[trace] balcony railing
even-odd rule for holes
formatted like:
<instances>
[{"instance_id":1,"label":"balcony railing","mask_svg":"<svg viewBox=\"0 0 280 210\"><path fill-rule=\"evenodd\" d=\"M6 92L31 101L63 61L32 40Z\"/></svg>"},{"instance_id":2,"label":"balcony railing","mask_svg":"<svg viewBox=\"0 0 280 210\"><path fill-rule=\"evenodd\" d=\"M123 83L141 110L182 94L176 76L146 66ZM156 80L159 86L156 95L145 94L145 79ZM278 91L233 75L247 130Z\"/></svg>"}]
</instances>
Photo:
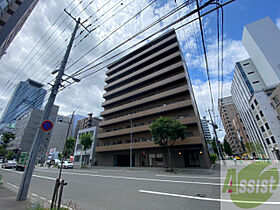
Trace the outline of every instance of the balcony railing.
<instances>
[{"instance_id":1,"label":"balcony railing","mask_svg":"<svg viewBox=\"0 0 280 210\"><path fill-rule=\"evenodd\" d=\"M142 83L148 80L156 77L167 72L168 72L181 66L183 66L183 65L182 61L180 61L178 62L160 70L148 75L137 80L128 84L115 89L111 91L109 91L104 94L103 93L103 98L105 98L111 95L119 92L129 88L131 89L134 86Z\"/></svg>"},{"instance_id":2,"label":"balcony railing","mask_svg":"<svg viewBox=\"0 0 280 210\"><path fill-rule=\"evenodd\" d=\"M176 52L172 54L157 61L143 68L138 70L138 71L132 73L118 80L108 84L104 86L104 89L107 90L109 88L122 82L130 79L133 78L133 77L153 68L166 61L169 60L178 56L180 56L180 52Z\"/></svg>"},{"instance_id":3,"label":"balcony railing","mask_svg":"<svg viewBox=\"0 0 280 210\"><path fill-rule=\"evenodd\" d=\"M137 62L132 65L131 65L120 71L106 78L105 81L105 82L109 83L108 82L111 80L121 75L127 71L133 68L138 66L140 64L144 63L144 62L149 60L169 50L179 45L178 44L177 42L176 42L172 44L168 46L167 46L164 48L155 53L154 53L146 58L141 60Z\"/></svg>"},{"instance_id":4,"label":"balcony railing","mask_svg":"<svg viewBox=\"0 0 280 210\"><path fill-rule=\"evenodd\" d=\"M166 79L150 85L128 93L118 97L114 98L110 100L108 100L102 103L102 106L105 106L119 101L137 95L148 91L152 91L152 90L160 87L165 86L171 83L175 83L174 82L183 78L185 78L185 74L183 73L181 73Z\"/></svg>"},{"instance_id":5,"label":"balcony railing","mask_svg":"<svg viewBox=\"0 0 280 210\"><path fill-rule=\"evenodd\" d=\"M170 36L163 40L155 44L143 51L121 63L121 64L114 67L108 70L106 73L108 75L120 66L121 66L135 59L144 54L161 45L170 40L175 38L176 37L175 33L174 35Z\"/></svg>"},{"instance_id":6,"label":"balcony railing","mask_svg":"<svg viewBox=\"0 0 280 210\"><path fill-rule=\"evenodd\" d=\"M160 113L170 111L193 105L191 99L186 99L188 100L177 101L172 103L166 104L162 104L157 106L157 107L149 109L142 111L136 112L132 114L128 114L121 117L119 117L112 119L104 121L102 121L99 125L100 127L122 122L131 119L136 119L142 117L149 116L151 115Z\"/></svg>"},{"instance_id":7,"label":"balcony railing","mask_svg":"<svg viewBox=\"0 0 280 210\"><path fill-rule=\"evenodd\" d=\"M124 128L124 129L108 132L103 133L99 133L98 135L98 139L102 139L114 137L124 135L129 135L130 133L131 128ZM150 125L146 125L142 126L134 127L132 129L132 133L137 133L141 132L150 131ZM196 123L196 117L186 117L188 118L178 119L179 123L180 122L183 124L189 124ZM141 114L140 112L139 114Z\"/></svg>"},{"instance_id":8,"label":"balcony railing","mask_svg":"<svg viewBox=\"0 0 280 210\"><path fill-rule=\"evenodd\" d=\"M119 144L107 146L97 146L95 151L98 152L119 151L117 150L129 150L130 148L130 143L125 143L127 144ZM174 145L176 146L185 145L197 144L201 144L202 142L199 136L191 136L193 137L188 137L183 140L177 140ZM154 142L152 141L148 141L146 142L142 142L132 143L132 149L141 149L150 148L161 147L158 145L154 144Z\"/></svg>"}]
</instances>

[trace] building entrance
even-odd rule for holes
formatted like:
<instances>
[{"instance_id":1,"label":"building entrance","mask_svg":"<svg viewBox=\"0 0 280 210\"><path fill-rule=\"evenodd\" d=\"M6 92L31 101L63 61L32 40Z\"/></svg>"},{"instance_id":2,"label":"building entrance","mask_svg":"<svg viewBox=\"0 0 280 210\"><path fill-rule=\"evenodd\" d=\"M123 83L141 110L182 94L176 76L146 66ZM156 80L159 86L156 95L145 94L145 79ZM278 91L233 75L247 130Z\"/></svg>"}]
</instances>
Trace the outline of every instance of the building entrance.
<instances>
[{"instance_id":1,"label":"building entrance","mask_svg":"<svg viewBox=\"0 0 280 210\"><path fill-rule=\"evenodd\" d=\"M199 151L189 151L184 153L185 167L200 167L199 155Z\"/></svg>"}]
</instances>

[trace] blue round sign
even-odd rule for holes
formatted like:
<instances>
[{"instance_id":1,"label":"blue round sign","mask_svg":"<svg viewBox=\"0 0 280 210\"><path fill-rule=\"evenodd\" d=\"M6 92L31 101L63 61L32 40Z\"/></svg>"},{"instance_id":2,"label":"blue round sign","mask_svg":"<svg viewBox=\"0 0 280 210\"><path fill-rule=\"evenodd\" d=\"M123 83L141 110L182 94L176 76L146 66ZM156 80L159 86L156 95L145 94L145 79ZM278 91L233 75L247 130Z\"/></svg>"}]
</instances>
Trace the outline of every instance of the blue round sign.
<instances>
[{"instance_id":1,"label":"blue round sign","mask_svg":"<svg viewBox=\"0 0 280 210\"><path fill-rule=\"evenodd\" d=\"M42 130L46 131L50 131L53 127L53 123L51 121L47 120L43 121L43 123L41 125Z\"/></svg>"}]
</instances>

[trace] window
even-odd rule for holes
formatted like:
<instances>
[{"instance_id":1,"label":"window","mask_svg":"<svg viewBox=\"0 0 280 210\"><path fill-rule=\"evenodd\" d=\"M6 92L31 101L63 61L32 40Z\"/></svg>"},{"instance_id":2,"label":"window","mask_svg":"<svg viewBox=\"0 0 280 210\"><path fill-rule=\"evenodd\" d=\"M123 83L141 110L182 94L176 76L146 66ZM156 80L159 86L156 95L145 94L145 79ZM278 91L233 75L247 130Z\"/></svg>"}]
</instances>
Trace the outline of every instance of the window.
<instances>
[{"instance_id":1,"label":"window","mask_svg":"<svg viewBox=\"0 0 280 210\"><path fill-rule=\"evenodd\" d=\"M279 104L279 100L277 96L273 97L272 99L275 104L275 105Z\"/></svg>"},{"instance_id":2,"label":"window","mask_svg":"<svg viewBox=\"0 0 280 210\"><path fill-rule=\"evenodd\" d=\"M260 113L259 111L261 117L265 116L264 115L262 111L260 109Z\"/></svg>"},{"instance_id":3,"label":"window","mask_svg":"<svg viewBox=\"0 0 280 210\"><path fill-rule=\"evenodd\" d=\"M255 84L259 83L259 81L254 81L253 84Z\"/></svg>"},{"instance_id":4,"label":"window","mask_svg":"<svg viewBox=\"0 0 280 210\"><path fill-rule=\"evenodd\" d=\"M256 116L257 121L258 120L260 120L260 118L258 114Z\"/></svg>"},{"instance_id":5,"label":"window","mask_svg":"<svg viewBox=\"0 0 280 210\"><path fill-rule=\"evenodd\" d=\"M264 132L265 132L265 130L263 126L261 126L261 131Z\"/></svg>"},{"instance_id":6,"label":"window","mask_svg":"<svg viewBox=\"0 0 280 210\"><path fill-rule=\"evenodd\" d=\"M271 139L272 143L276 143L274 136L271 136Z\"/></svg>"},{"instance_id":7,"label":"window","mask_svg":"<svg viewBox=\"0 0 280 210\"><path fill-rule=\"evenodd\" d=\"M104 146L109 146L111 144L108 142L104 142Z\"/></svg>"},{"instance_id":8,"label":"window","mask_svg":"<svg viewBox=\"0 0 280 210\"><path fill-rule=\"evenodd\" d=\"M247 73L249 74L247 75L252 74L255 72L253 71Z\"/></svg>"},{"instance_id":9,"label":"window","mask_svg":"<svg viewBox=\"0 0 280 210\"><path fill-rule=\"evenodd\" d=\"M266 141L269 146L271 143L267 137L266 140Z\"/></svg>"},{"instance_id":10,"label":"window","mask_svg":"<svg viewBox=\"0 0 280 210\"><path fill-rule=\"evenodd\" d=\"M255 98L254 102L257 107L258 103L256 99Z\"/></svg>"},{"instance_id":11,"label":"window","mask_svg":"<svg viewBox=\"0 0 280 210\"><path fill-rule=\"evenodd\" d=\"M122 144L122 141L117 141L117 144Z\"/></svg>"},{"instance_id":12,"label":"window","mask_svg":"<svg viewBox=\"0 0 280 210\"><path fill-rule=\"evenodd\" d=\"M268 124L269 123L265 123L265 126L268 131L270 128Z\"/></svg>"},{"instance_id":13,"label":"window","mask_svg":"<svg viewBox=\"0 0 280 210\"><path fill-rule=\"evenodd\" d=\"M254 110L255 109L254 105L252 103L251 108Z\"/></svg>"},{"instance_id":14,"label":"window","mask_svg":"<svg viewBox=\"0 0 280 210\"><path fill-rule=\"evenodd\" d=\"M185 137L189 137L193 136L193 133L191 132L187 132L185 135Z\"/></svg>"}]
</instances>

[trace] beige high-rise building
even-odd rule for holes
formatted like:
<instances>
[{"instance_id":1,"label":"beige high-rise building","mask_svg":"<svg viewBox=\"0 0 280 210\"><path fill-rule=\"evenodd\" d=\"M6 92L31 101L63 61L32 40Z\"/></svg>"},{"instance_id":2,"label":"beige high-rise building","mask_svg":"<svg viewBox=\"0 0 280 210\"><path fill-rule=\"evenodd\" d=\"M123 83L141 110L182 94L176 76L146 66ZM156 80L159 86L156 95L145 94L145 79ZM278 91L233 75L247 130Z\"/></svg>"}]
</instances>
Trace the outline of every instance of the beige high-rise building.
<instances>
[{"instance_id":1,"label":"beige high-rise building","mask_svg":"<svg viewBox=\"0 0 280 210\"><path fill-rule=\"evenodd\" d=\"M107 84L104 88L106 92L104 96L105 102L101 105L105 108L101 114L103 121L99 124L101 131L98 135L98 144L96 148L98 165L123 166L129 166L130 162L130 144L132 139L132 166L166 166L165 149L154 143L150 131L150 126L155 120L161 116L174 118L187 126L186 138L182 140L177 141L172 149L174 165L176 167L209 167L209 156L201 126L196 104L188 74L184 65L175 31L171 30L145 45L110 65L106 73L107 77L105 81Z\"/></svg>"},{"instance_id":2,"label":"beige high-rise building","mask_svg":"<svg viewBox=\"0 0 280 210\"><path fill-rule=\"evenodd\" d=\"M225 98L218 99L218 107L221 119L222 119L223 124L226 134L225 139L228 141L233 152L233 154L241 154L243 151L241 143L236 136L233 124L233 120L236 115L238 112L236 107L232 99L232 96L228 96L230 97L223 97Z\"/></svg>"}]
</instances>

